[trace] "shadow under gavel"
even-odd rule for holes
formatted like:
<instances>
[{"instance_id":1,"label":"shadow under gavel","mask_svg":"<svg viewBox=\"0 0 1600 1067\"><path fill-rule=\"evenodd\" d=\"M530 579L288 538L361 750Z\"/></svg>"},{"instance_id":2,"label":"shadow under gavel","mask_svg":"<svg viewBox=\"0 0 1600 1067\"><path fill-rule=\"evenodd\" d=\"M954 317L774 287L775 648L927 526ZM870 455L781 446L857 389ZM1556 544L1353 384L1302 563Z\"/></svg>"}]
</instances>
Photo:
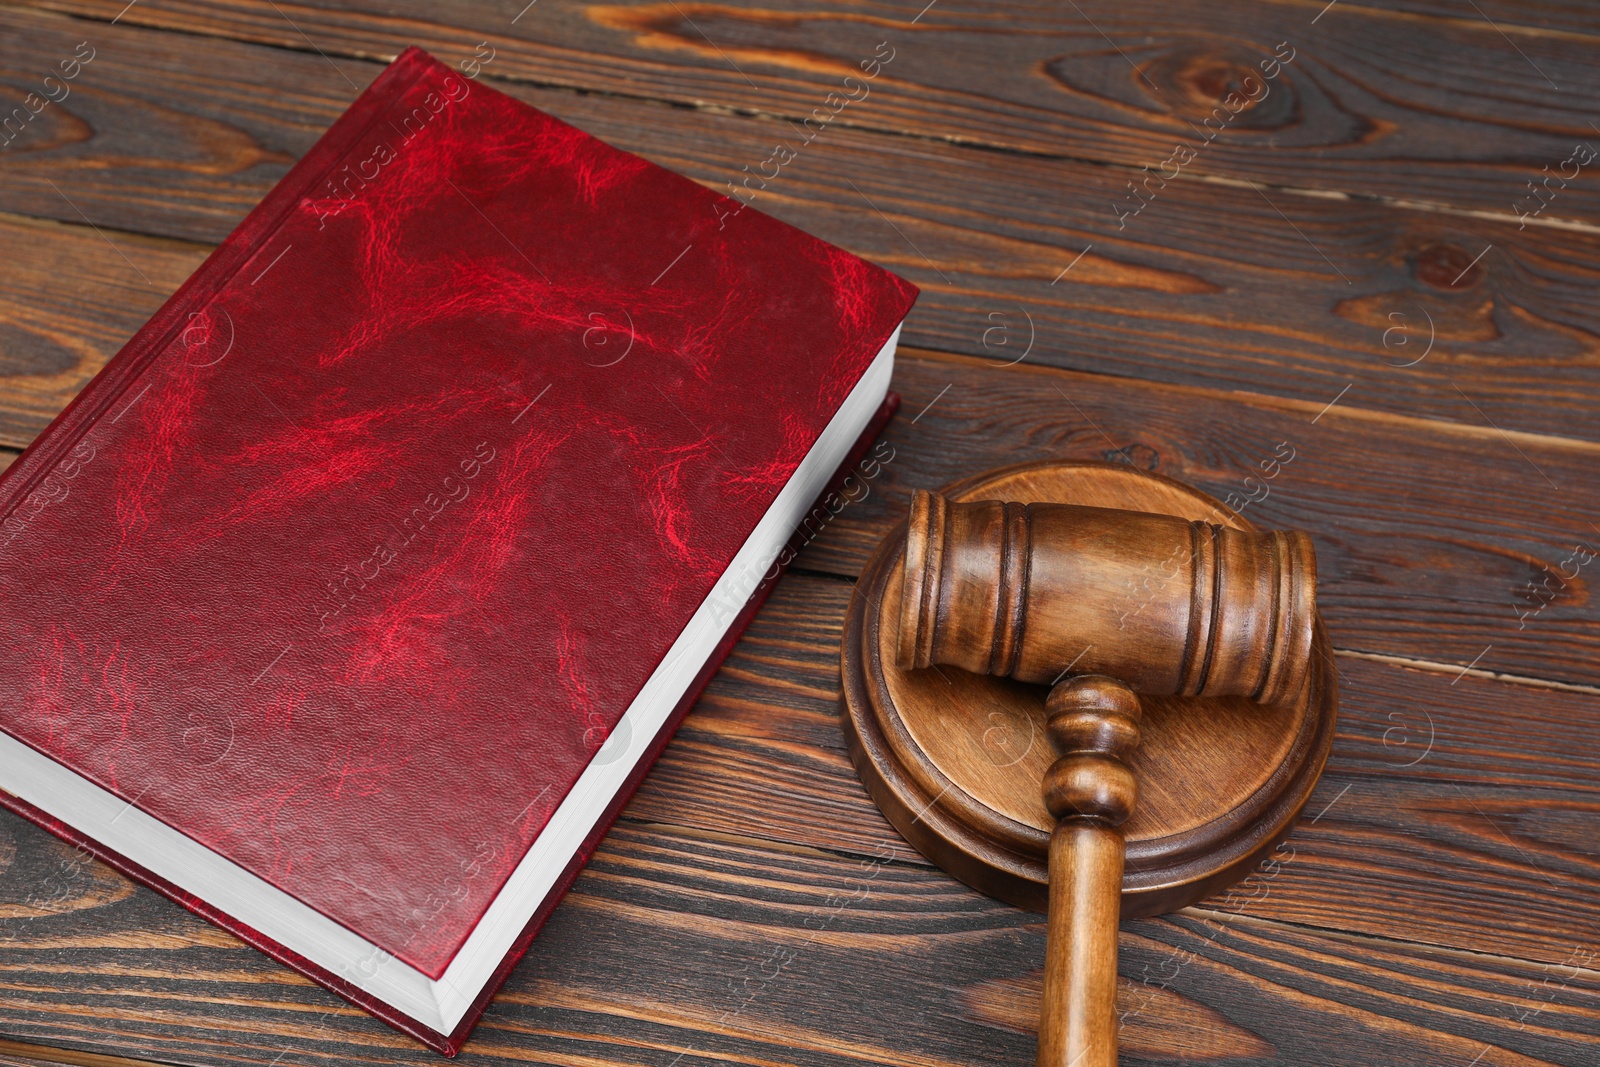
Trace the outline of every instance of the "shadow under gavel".
<instances>
[{"instance_id":1,"label":"shadow under gavel","mask_svg":"<svg viewBox=\"0 0 1600 1067\"><path fill-rule=\"evenodd\" d=\"M1117 936L1125 847L1121 825L1133 811L1138 787L1125 759L1140 742L1140 695L1243 696L1270 705L1296 695L1308 674L1315 614L1315 564L1311 541L1301 531L1249 532L1171 516L1062 504L954 503L939 495L917 490L909 517L897 652L902 669L946 665L1053 686L1046 701L1048 731L1060 755L1043 779L1043 801L1056 823L1049 846L1050 897L1038 1067L1112 1067L1116 1062Z\"/></svg>"}]
</instances>

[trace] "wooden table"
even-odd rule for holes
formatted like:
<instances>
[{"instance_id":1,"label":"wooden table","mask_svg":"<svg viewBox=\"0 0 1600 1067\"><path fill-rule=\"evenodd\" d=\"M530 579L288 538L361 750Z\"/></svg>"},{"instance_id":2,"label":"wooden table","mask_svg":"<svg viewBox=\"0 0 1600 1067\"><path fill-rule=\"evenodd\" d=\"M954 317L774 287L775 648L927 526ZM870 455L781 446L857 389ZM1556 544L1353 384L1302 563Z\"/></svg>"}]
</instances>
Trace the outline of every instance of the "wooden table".
<instances>
[{"instance_id":1,"label":"wooden table","mask_svg":"<svg viewBox=\"0 0 1600 1067\"><path fill-rule=\"evenodd\" d=\"M491 1010L461 1059L470 1064L1018 1065L1030 1063L1044 935L1038 918L974 894L912 854L871 805L846 760L837 713L840 618L866 553L904 509L909 491L1005 462L1050 456L1106 459L1160 471L1244 504L1249 518L1312 531L1343 685L1342 724L1327 774L1281 860L1231 897L1123 928L1124 1063L1477 1066L1600 1063L1600 597L1600 160L1574 146L1600 144L1600 11L1560 0L1027 1L581 2L45 0L0 6L0 96L10 108L85 40L95 52L65 100L45 107L0 153L0 432L9 463L402 46L416 42L453 65L478 54L492 85L717 188L762 161L883 41L894 59L758 197L755 205L901 272L922 286L894 383L906 398L881 475L808 546ZM6 816L0 835L0 1054L82 1063L434 1064L435 1056L176 907Z\"/></svg>"}]
</instances>

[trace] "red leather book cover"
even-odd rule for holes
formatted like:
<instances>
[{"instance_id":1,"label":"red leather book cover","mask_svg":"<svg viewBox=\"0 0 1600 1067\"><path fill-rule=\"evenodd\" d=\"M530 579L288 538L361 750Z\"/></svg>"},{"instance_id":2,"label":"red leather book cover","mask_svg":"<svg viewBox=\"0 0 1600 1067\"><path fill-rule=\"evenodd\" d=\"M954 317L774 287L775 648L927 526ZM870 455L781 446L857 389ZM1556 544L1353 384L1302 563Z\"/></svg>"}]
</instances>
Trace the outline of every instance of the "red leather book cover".
<instances>
[{"instance_id":1,"label":"red leather book cover","mask_svg":"<svg viewBox=\"0 0 1600 1067\"><path fill-rule=\"evenodd\" d=\"M0 481L0 730L430 977L437 980L911 306L916 290L891 274L750 209L627 153L408 50L353 106ZM760 599L740 615L453 1034L433 1031L103 845L104 858L444 1052L453 1052ZM24 800L8 805L89 848L98 844Z\"/></svg>"}]
</instances>

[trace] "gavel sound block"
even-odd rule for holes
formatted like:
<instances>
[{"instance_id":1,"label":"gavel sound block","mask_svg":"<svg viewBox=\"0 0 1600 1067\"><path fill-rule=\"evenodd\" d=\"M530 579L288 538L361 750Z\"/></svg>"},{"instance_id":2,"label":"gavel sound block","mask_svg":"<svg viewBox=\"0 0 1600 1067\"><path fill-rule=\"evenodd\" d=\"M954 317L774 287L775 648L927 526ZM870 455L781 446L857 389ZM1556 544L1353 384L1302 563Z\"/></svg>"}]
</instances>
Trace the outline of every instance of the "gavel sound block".
<instances>
[{"instance_id":1,"label":"gavel sound block","mask_svg":"<svg viewBox=\"0 0 1600 1067\"><path fill-rule=\"evenodd\" d=\"M848 615L842 657L847 734L853 758L873 797L899 831L934 861L980 890L1050 914L1039 1063L1053 1067L1098 1067L1115 1062L1116 920L1177 910L1243 877L1284 837L1315 785L1331 745L1337 693L1326 639L1315 619L1309 543L1299 534L1258 535L1244 519L1194 489L1129 467L1045 462L995 471L916 499L909 524L888 537L864 572Z\"/></svg>"}]
</instances>

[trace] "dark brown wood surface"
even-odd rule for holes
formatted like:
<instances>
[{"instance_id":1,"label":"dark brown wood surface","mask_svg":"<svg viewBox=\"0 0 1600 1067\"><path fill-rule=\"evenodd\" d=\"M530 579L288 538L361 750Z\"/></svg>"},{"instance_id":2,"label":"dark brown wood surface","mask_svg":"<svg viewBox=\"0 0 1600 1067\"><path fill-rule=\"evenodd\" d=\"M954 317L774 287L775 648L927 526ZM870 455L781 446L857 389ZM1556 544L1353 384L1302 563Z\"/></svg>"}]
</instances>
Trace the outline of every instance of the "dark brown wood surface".
<instances>
[{"instance_id":1,"label":"dark brown wood surface","mask_svg":"<svg viewBox=\"0 0 1600 1067\"><path fill-rule=\"evenodd\" d=\"M805 550L494 1006L462 1058L470 1063L986 1065L1032 1061L1044 941L1040 918L977 895L912 853L870 803L848 762L837 713L839 633L853 580L916 489L1031 458L1112 459L1247 502L1250 520L1312 532L1343 702L1334 752L1306 817L1274 860L1228 895L1122 929L1120 998L1124 1063L1247 1065L1592 1065L1600 1060L1600 600L1600 173L1600 158L1554 189L1537 218L1529 187L1600 137L1600 12L1574 0L1299 0L854 3L323 2L47 0L0 3L0 100L8 111L83 40L96 58L0 155L0 464L9 463L402 47L416 42L452 64L494 50L481 76L496 87L719 189L767 157L880 40L897 50L867 99L848 106L755 201L757 206L892 267L924 287L896 375L906 406L885 437L894 456ZM7 816L0 840L0 1061L287 1064L434 1063L438 1058L186 913ZM1293 50L1259 103L1242 109L1132 216L1131 192L1283 43Z\"/></svg>"},{"instance_id":2,"label":"dark brown wood surface","mask_svg":"<svg viewBox=\"0 0 1600 1067\"><path fill-rule=\"evenodd\" d=\"M1511 212L1418 210L1388 200L1259 187L1190 167L1122 228L1110 207L1136 171L1094 160L1015 153L947 138L892 136L859 127L830 125L755 201L761 208L897 269L925 288L906 340L1003 364L1027 352L1029 363L1296 398L1320 406L1350 385L1354 402L1370 409L1600 440L1600 421L1580 399L1596 358L1596 313L1587 295L1600 271L1600 226L1520 225ZM49 106L9 150L13 164L0 169L3 209L83 226L86 217L113 239L127 231L215 244L381 68L377 63L341 56L337 72L317 53L142 29L128 22L165 9L140 3L116 26L0 7L0 72L21 87L39 52L69 51L86 33L111 61L61 107ZM783 115L741 116L720 105L690 108L511 81L495 84L594 133L717 186L768 158L776 140L797 138ZM0 433L27 438L48 420L17 421L0 405ZM473 45L440 45L440 56L458 61L473 56ZM867 24L859 46L870 56L879 26ZM127 262L111 256L131 284L146 284ZM1585 188L1581 175L1553 204Z\"/></svg>"}]
</instances>

